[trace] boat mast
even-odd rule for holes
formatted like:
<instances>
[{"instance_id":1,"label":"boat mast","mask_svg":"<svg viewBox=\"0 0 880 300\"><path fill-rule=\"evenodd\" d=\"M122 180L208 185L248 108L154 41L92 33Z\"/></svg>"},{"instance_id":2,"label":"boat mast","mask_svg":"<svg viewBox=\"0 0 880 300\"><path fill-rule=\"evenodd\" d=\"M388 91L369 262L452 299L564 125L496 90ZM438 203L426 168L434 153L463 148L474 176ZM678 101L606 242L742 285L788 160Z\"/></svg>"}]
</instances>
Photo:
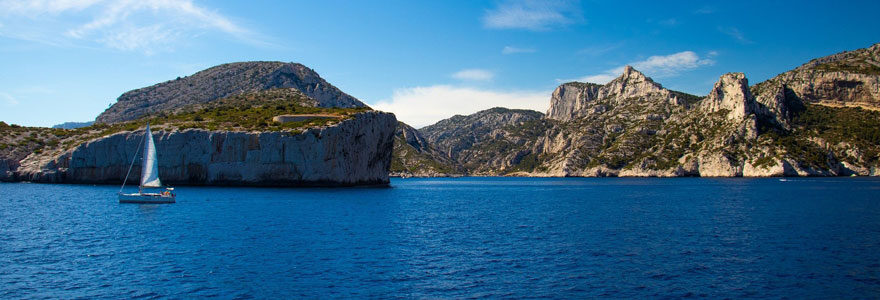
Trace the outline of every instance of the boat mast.
<instances>
[{"instance_id":1,"label":"boat mast","mask_svg":"<svg viewBox=\"0 0 880 300\"><path fill-rule=\"evenodd\" d=\"M146 137L146 133L142 139L139 143L134 156L133 157L132 161L129 168L121 187L119 193L122 193L125 185L132 169L134 163L137 157L141 147ZM140 192L140 187L139 190Z\"/></svg>"}]
</instances>

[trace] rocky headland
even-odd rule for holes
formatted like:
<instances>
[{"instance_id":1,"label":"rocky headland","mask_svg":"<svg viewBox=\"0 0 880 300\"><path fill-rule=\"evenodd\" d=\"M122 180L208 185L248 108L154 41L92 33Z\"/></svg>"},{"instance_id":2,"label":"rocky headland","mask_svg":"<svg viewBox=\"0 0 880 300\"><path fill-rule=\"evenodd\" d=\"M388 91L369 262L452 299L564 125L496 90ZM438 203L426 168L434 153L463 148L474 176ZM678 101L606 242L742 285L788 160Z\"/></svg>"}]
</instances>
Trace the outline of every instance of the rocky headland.
<instances>
[{"instance_id":1,"label":"rocky headland","mask_svg":"<svg viewBox=\"0 0 880 300\"><path fill-rule=\"evenodd\" d=\"M397 120L393 114L375 111L327 83L311 70L299 64L271 62L249 62L222 65L179 79L124 93L116 104L99 116L95 124L75 129L23 127L0 122L0 181L26 181L52 183L97 183L118 184L123 181L133 159L135 163L128 181L137 183L140 166L137 152L147 123L151 125L158 152L159 175L164 183L174 185L307 186L337 186L388 185Z\"/></svg>"},{"instance_id":2,"label":"rocky headland","mask_svg":"<svg viewBox=\"0 0 880 300\"><path fill-rule=\"evenodd\" d=\"M427 142L424 146L439 150L437 159L463 171L458 175L525 176L639 176L662 177L693 176L716 177L820 176L880 175L880 85L879 45L817 59L751 87L744 73L729 73L721 76L706 96L697 96L667 89L632 67L626 67L619 77L604 85L576 82L562 84L551 95L547 115L534 111L494 108L467 116L456 116L419 130Z\"/></svg>"},{"instance_id":3,"label":"rocky headland","mask_svg":"<svg viewBox=\"0 0 880 300\"><path fill-rule=\"evenodd\" d=\"M392 135L396 122L392 114L374 111L357 113L351 118L333 126L310 128L298 133L271 131L262 132L214 131L193 128L167 131L160 127L154 127L153 134L157 147L160 177L164 183L175 185L325 186L343 186L387 184L393 140ZM23 181L59 183L120 183L124 179L143 137L144 131L125 131L88 141L72 149L53 155L30 155L22 161L14 176ZM131 182L136 183L141 164L137 163L132 171Z\"/></svg>"}]
</instances>

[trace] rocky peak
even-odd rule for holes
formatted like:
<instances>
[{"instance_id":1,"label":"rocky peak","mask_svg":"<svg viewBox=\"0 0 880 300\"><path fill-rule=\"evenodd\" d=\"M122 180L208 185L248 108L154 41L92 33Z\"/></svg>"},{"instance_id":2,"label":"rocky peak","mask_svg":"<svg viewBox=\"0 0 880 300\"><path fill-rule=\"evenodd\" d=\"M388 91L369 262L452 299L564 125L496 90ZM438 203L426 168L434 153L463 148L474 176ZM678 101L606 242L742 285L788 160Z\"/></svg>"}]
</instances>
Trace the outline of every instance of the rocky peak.
<instances>
[{"instance_id":1,"label":"rocky peak","mask_svg":"<svg viewBox=\"0 0 880 300\"><path fill-rule=\"evenodd\" d=\"M629 66L625 66L621 75L604 86L604 90L600 92L600 98L613 97L619 102L630 98L640 97L656 93L668 95L668 90L664 89L661 85L655 82L649 77Z\"/></svg>"},{"instance_id":2,"label":"rocky peak","mask_svg":"<svg viewBox=\"0 0 880 300\"><path fill-rule=\"evenodd\" d=\"M703 101L703 107L710 112L716 112L722 110L728 110L727 118L731 120L741 120L746 116L754 112L755 100L750 91L747 79L743 73L728 73L721 76L707 96Z\"/></svg>"},{"instance_id":3,"label":"rocky peak","mask_svg":"<svg viewBox=\"0 0 880 300\"><path fill-rule=\"evenodd\" d=\"M547 113L547 118L564 121L568 121L577 118L582 117L601 110L593 109L597 102L607 102L618 104L633 101L658 100L678 104L683 104L675 95L642 73L630 66L625 66L621 75L605 85L601 85L590 83L570 82L559 86L553 93L550 107Z\"/></svg>"},{"instance_id":4,"label":"rocky peak","mask_svg":"<svg viewBox=\"0 0 880 300\"><path fill-rule=\"evenodd\" d=\"M623 70L622 75L618 78L628 79L626 80L645 81L653 81L648 77L641 72L632 67L628 65L626 65Z\"/></svg>"}]
</instances>

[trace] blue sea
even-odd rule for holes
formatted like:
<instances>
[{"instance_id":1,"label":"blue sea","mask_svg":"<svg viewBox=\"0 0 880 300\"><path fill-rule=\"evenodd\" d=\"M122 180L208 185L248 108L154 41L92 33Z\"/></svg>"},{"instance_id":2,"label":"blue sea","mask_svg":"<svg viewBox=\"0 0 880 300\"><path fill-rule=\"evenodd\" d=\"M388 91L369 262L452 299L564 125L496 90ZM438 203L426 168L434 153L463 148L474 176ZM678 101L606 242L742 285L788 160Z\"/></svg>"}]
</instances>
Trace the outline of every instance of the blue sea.
<instances>
[{"instance_id":1,"label":"blue sea","mask_svg":"<svg viewBox=\"0 0 880 300\"><path fill-rule=\"evenodd\" d=\"M115 186L0 183L0 298L262 298L701 298L880 298L880 178L717 179L695 178L656 179L600 178L445 178L441 179L393 179L390 188L295 188L178 187L178 203L169 205L117 204Z\"/></svg>"}]
</instances>

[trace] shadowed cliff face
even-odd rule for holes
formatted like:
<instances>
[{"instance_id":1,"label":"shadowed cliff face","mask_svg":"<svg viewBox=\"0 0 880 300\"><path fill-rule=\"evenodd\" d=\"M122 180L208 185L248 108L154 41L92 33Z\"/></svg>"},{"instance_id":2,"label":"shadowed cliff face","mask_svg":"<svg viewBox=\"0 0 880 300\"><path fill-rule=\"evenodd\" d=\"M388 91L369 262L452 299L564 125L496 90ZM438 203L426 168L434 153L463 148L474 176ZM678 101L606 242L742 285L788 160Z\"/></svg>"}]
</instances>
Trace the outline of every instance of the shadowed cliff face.
<instances>
[{"instance_id":1,"label":"shadowed cliff face","mask_svg":"<svg viewBox=\"0 0 880 300\"><path fill-rule=\"evenodd\" d=\"M387 184L395 129L397 122L393 114L367 111L332 126L308 129L298 134L289 132L238 132L191 129L169 132L153 129L157 147L160 179L167 184L209 185L338 186ZM32 155L22 161L15 175L20 180L40 182L71 183L121 183L143 136L143 131L119 133L93 140L58 155ZM131 183L138 182L139 162L132 171Z\"/></svg>"},{"instance_id":2,"label":"shadowed cliff face","mask_svg":"<svg viewBox=\"0 0 880 300\"><path fill-rule=\"evenodd\" d=\"M295 63L269 62L243 62L220 65L207 69L186 77L168 81L151 86L126 92L118 98L117 102L96 118L97 123L112 123L137 119L147 114L166 112L185 106L213 101L219 99L247 93L280 88L295 88L316 101L318 107L338 107L349 108L367 106L355 98L341 91L320 77L317 73L305 66Z\"/></svg>"},{"instance_id":3,"label":"shadowed cliff face","mask_svg":"<svg viewBox=\"0 0 880 300\"><path fill-rule=\"evenodd\" d=\"M397 128L394 139L394 146L391 169L391 176L412 177L410 176L423 177L447 176L450 175L461 174L464 170L443 153L433 147L419 131L404 123L399 122Z\"/></svg>"}]
</instances>

